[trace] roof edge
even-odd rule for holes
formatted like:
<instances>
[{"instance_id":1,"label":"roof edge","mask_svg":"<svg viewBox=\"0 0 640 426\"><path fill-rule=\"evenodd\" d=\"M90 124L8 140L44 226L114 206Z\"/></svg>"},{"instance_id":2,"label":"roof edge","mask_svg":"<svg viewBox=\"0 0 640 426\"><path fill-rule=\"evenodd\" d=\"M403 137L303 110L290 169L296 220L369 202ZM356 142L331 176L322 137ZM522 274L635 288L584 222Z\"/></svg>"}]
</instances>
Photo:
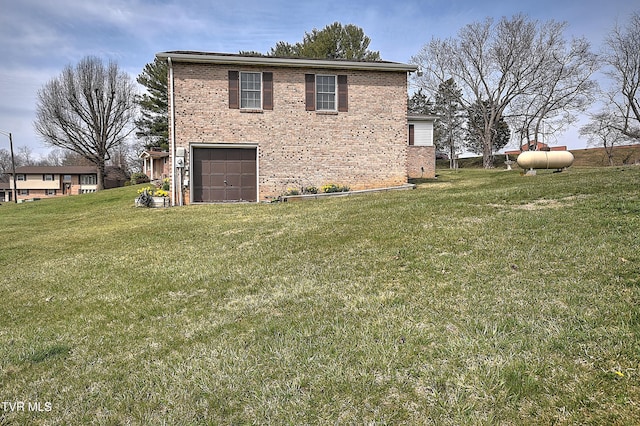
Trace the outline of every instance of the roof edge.
<instances>
[{"instance_id":1,"label":"roof edge","mask_svg":"<svg viewBox=\"0 0 640 426\"><path fill-rule=\"evenodd\" d=\"M416 122L423 121L434 121L440 118L438 115L420 114L407 114L407 120L410 121Z\"/></svg>"},{"instance_id":2,"label":"roof edge","mask_svg":"<svg viewBox=\"0 0 640 426\"><path fill-rule=\"evenodd\" d=\"M237 65L270 66L287 67L307 67L327 69L343 69L400 72L412 72L417 71L418 67L414 65L395 62L375 61L362 61L319 59L297 58L290 58L263 56L254 56L227 54L208 52L191 52L176 51L172 52L161 52L156 54L156 58L163 59L171 58L171 62L202 63Z\"/></svg>"}]
</instances>

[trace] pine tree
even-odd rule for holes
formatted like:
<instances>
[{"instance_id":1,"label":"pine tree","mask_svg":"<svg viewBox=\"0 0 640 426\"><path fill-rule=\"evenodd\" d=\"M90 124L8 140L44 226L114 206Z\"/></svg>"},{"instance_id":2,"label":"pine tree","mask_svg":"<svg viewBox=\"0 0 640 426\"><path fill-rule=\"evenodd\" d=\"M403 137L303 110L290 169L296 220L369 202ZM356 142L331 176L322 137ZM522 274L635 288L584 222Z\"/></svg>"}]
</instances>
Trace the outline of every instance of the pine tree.
<instances>
[{"instance_id":1,"label":"pine tree","mask_svg":"<svg viewBox=\"0 0 640 426\"><path fill-rule=\"evenodd\" d=\"M325 59L339 59L373 61L381 60L379 52L367 50L371 40L366 36L361 28L351 24L343 25L337 21L321 30L314 29L304 35L303 41L292 45L286 42L280 41L269 51L268 56L291 57Z\"/></svg>"},{"instance_id":2,"label":"pine tree","mask_svg":"<svg viewBox=\"0 0 640 426\"><path fill-rule=\"evenodd\" d=\"M439 117L435 125L434 137L436 146L439 149L448 152L450 163L450 168L457 168L457 162L456 158L463 138L464 110L462 104L462 92L457 86L453 79L449 79L439 85L435 100L435 112Z\"/></svg>"},{"instance_id":3,"label":"pine tree","mask_svg":"<svg viewBox=\"0 0 640 426\"><path fill-rule=\"evenodd\" d=\"M136 136L143 141L146 149L157 147L168 150L168 93L167 88L168 74L168 64L164 61L157 58L153 62L146 65L143 71L137 78L137 82L145 87L147 91L146 93L137 97L136 102L139 106L141 113L141 117L135 121L137 128Z\"/></svg>"},{"instance_id":4,"label":"pine tree","mask_svg":"<svg viewBox=\"0 0 640 426\"><path fill-rule=\"evenodd\" d=\"M431 115L434 114L434 107L433 103L429 97L423 93L422 89L420 89L412 95L408 100L407 107L408 105L408 113L415 114Z\"/></svg>"},{"instance_id":5,"label":"pine tree","mask_svg":"<svg viewBox=\"0 0 640 426\"><path fill-rule=\"evenodd\" d=\"M475 104L468 108L467 113L468 114L466 147L472 152L479 154L484 154L485 148L483 137L485 133L484 127L487 121L484 116L488 115L489 102L485 101L484 102ZM491 156L509 143L511 133L508 125L504 119L504 117L500 117L494 126L490 129L491 139Z\"/></svg>"}]
</instances>

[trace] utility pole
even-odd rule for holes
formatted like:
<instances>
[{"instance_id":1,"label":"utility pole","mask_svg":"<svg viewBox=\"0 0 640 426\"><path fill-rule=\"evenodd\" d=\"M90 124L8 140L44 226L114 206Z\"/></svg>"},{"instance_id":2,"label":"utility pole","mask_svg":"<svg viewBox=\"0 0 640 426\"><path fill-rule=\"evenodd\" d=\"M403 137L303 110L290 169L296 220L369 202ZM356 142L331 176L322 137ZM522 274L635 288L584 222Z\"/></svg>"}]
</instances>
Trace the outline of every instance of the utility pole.
<instances>
[{"instance_id":1,"label":"utility pole","mask_svg":"<svg viewBox=\"0 0 640 426\"><path fill-rule=\"evenodd\" d=\"M13 147L12 136L11 132L7 132L0 130L0 134L2 134L6 136L8 136L10 144L10 150L12 166L13 186L13 195L14 203L17 203L17 192L16 179L15 160Z\"/></svg>"}]
</instances>

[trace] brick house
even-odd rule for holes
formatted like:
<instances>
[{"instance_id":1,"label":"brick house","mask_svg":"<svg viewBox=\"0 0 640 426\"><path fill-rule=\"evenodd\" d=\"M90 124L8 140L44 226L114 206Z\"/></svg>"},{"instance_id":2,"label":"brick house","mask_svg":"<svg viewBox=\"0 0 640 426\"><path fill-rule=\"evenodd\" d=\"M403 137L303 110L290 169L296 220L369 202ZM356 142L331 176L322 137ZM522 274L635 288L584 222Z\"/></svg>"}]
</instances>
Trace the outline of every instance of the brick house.
<instances>
[{"instance_id":1,"label":"brick house","mask_svg":"<svg viewBox=\"0 0 640 426\"><path fill-rule=\"evenodd\" d=\"M417 70L416 66L392 62L370 62L339 60L297 59L197 52L165 52L155 55L169 64L169 98L170 140L169 167L172 183L172 204L230 201L263 201L283 194L289 188L318 187L330 183L349 186L352 190L378 188L402 185L408 180L409 130L407 119L407 74ZM435 161L433 146L419 151L423 169Z\"/></svg>"},{"instance_id":2,"label":"brick house","mask_svg":"<svg viewBox=\"0 0 640 426\"><path fill-rule=\"evenodd\" d=\"M142 152L139 157L142 159L142 166L143 172L149 177L151 181L157 180L161 180L170 176L169 167L169 153L158 148L159 149L152 149Z\"/></svg>"}]
</instances>

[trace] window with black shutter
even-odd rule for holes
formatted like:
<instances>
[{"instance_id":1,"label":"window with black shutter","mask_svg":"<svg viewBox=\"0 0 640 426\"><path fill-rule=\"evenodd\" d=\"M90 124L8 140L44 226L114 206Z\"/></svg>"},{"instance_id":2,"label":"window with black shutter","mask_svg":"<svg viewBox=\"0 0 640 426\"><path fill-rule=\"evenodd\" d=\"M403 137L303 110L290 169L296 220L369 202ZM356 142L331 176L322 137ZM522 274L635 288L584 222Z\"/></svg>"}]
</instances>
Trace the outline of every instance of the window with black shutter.
<instances>
[{"instance_id":1,"label":"window with black shutter","mask_svg":"<svg viewBox=\"0 0 640 426\"><path fill-rule=\"evenodd\" d=\"M348 112L348 84L346 75L339 75L305 74L305 103L307 111L325 111L330 112L334 111L344 112Z\"/></svg>"},{"instance_id":2,"label":"window with black shutter","mask_svg":"<svg viewBox=\"0 0 640 426\"><path fill-rule=\"evenodd\" d=\"M273 110L273 73L269 72L252 72L228 71L229 83L229 109L258 110Z\"/></svg>"}]
</instances>

